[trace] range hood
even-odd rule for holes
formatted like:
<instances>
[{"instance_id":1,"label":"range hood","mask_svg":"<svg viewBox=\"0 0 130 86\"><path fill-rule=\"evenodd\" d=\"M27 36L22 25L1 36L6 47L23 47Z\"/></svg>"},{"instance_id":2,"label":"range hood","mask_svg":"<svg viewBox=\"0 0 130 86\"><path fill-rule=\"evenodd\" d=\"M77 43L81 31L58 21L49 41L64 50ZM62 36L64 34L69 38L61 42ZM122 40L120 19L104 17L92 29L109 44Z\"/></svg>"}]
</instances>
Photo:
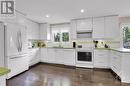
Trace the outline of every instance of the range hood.
<instances>
[{"instance_id":1,"label":"range hood","mask_svg":"<svg viewBox=\"0 0 130 86\"><path fill-rule=\"evenodd\" d=\"M78 31L77 32L77 38L92 38L92 30L85 30L87 31L84 30L80 31L82 30Z\"/></svg>"}]
</instances>

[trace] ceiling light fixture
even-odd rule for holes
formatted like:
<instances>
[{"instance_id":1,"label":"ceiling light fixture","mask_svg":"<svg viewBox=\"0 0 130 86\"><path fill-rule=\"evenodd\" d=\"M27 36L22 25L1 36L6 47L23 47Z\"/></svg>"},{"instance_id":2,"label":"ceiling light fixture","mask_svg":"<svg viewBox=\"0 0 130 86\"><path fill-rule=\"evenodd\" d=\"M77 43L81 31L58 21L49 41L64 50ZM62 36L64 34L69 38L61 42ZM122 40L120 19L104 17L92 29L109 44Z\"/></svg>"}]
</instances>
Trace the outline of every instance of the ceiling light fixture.
<instances>
[{"instance_id":1,"label":"ceiling light fixture","mask_svg":"<svg viewBox=\"0 0 130 86\"><path fill-rule=\"evenodd\" d=\"M51 15L46 15L46 18L49 18L50 16Z\"/></svg>"},{"instance_id":2,"label":"ceiling light fixture","mask_svg":"<svg viewBox=\"0 0 130 86\"><path fill-rule=\"evenodd\" d=\"M85 12L84 9L81 9L80 12L83 13Z\"/></svg>"}]
</instances>

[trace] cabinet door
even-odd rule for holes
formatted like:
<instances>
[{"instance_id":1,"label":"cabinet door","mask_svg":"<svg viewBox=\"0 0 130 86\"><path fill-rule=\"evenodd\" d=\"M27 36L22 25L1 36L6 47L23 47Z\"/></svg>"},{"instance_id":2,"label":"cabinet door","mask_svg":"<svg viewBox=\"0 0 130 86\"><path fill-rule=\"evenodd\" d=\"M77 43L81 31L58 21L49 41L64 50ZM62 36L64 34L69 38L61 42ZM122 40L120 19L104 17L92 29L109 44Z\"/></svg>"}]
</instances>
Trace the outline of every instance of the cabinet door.
<instances>
[{"instance_id":1,"label":"cabinet door","mask_svg":"<svg viewBox=\"0 0 130 86\"><path fill-rule=\"evenodd\" d=\"M71 49L65 49L63 50L64 52L64 56L63 54L64 58L63 56L64 60L63 60L65 65L68 65L75 66L75 61L76 57L75 53L76 55L75 50Z\"/></svg>"},{"instance_id":2,"label":"cabinet door","mask_svg":"<svg viewBox=\"0 0 130 86\"><path fill-rule=\"evenodd\" d=\"M104 28L104 17L100 17L102 18L94 18L93 21L93 38L104 38L104 31L105 33Z\"/></svg>"},{"instance_id":3,"label":"cabinet door","mask_svg":"<svg viewBox=\"0 0 130 86\"><path fill-rule=\"evenodd\" d=\"M48 59L47 48L41 48L40 51L40 58L42 62L48 62Z\"/></svg>"},{"instance_id":4,"label":"cabinet door","mask_svg":"<svg viewBox=\"0 0 130 86\"><path fill-rule=\"evenodd\" d=\"M94 50L94 67L99 68L109 68L109 58L108 60L109 55L107 50Z\"/></svg>"},{"instance_id":5,"label":"cabinet door","mask_svg":"<svg viewBox=\"0 0 130 86\"><path fill-rule=\"evenodd\" d=\"M119 38L120 36L120 31L118 21L119 23L118 18L118 16L112 16L108 17L105 17L105 38Z\"/></svg>"},{"instance_id":6,"label":"cabinet door","mask_svg":"<svg viewBox=\"0 0 130 86\"><path fill-rule=\"evenodd\" d=\"M55 49L49 49L48 47L47 52L47 59L49 63L55 63Z\"/></svg>"},{"instance_id":7,"label":"cabinet door","mask_svg":"<svg viewBox=\"0 0 130 86\"><path fill-rule=\"evenodd\" d=\"M83 19L77 20L77 29L78 31L83 30L92 30L92 18L87 18L89 19Z\"/></svg>"},{"instance_id":8,"label":"cabinet door","mask_svg":"<svg viewBox=\"0 0 130 86\"><path fill-rule=\"evenodd\" d=\"M41 51L37 48L38 49L32 49L29 53L29 57L30 59L29 64L30 66L35 64L39 62L40 60L39 56L40 58L39 54L41 53L38 51Z\"/></svg>"},{"instance_id":9,"label":"cabinet door","mask_svg":"<svg viewBox=\"0 0 130 86\"><path fill-rule=\"evenodd\" d=\"M121 53L116 51L111 51L111 68L116 74L120 76L121 72Z\"/></svg>"},{"instance_id":10,"label":"cabinet door","mask_svg":"<svg viewBox=\"0 0 130 86\"><path fill-rule=\"evenodd\" d=\"M50 40L50 29L49 24L45 24L47 23L43 24L40 24L40 39L43 40Z\"/></svg>"},{"instance_id":11,"label":"cabinet door","mask_svg":"<svg viewBox=\"0 0 130 86\"><path fill-rule=\"evenodd\" d=\"M71 23L70 36L71 40L77 39L76 28L76 20L72 20Z\"/></svg>"},{"instance_id":12,"label":"cabinet door","mask_svg":"<svg viewBox=\"0 0 130 86\"><path fill-rule=\"evenodd\" d=\"M55 63L60 64L64 64L64 59L63 58L64 54L62 53L64 53L62 49L55 49Z\"/></svg>"}]
</instances>

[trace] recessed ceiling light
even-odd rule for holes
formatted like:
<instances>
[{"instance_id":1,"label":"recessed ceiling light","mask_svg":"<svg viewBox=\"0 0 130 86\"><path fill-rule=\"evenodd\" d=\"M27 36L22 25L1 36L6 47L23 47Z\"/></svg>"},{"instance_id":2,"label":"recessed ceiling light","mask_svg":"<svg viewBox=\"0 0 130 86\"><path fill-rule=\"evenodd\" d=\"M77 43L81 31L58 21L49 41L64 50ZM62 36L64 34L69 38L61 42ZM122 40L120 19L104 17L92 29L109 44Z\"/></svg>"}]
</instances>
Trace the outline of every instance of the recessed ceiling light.
<instances>
[{"instance_id":1,"label":"recessed ceiling light","mask_svg":"<svg viewBox=\"0 0 130 86\"><path fill-rule=\"evenodd\" d=\"M84 9L81 9L80 12L83 13L85 12Z\"/></svg>"},{"instance_id":2,"label":"recessed ceiling light","mask_svg":"<svg viewBox=\"0 0 130 86\"><path fill-rule=\"evenodd\" d=\"M50 16L51 15L46 15L46 18L49 18Z\"/></svg>"}]
</instances>

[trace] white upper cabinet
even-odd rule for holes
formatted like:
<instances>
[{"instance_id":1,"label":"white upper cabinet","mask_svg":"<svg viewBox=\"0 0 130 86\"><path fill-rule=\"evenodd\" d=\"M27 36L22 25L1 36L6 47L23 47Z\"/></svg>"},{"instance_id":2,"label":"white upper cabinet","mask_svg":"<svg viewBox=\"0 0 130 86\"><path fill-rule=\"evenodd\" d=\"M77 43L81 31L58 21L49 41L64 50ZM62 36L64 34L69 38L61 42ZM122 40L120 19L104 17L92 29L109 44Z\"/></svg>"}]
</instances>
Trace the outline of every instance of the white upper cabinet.
<instances>
[{"instance_id":1,"label":"white upper cabinet","mask_svg":"<svg viewBox=\"0 0 130 86\"><path fill-rule=\"evenodd\" d=\"M49 24L45 23L41 24L40 25L40 39L43 40L50 40L50 28Z\"/></svg>"},{"instance_id":2,"label":"white upper cabinet","mask_svg":"<svg viewBox=\"0 0 130 86\"><path fill-rule=\"evenodd\" d=\"M81 31L84 30L82 31L92 30L92 18L86 18L88 19L83 19L77 20L77 31Z\"/></svg>"},{"instance_id":3,"label":"white upper cabinet","mask_svg":"<svg viewBox=\"0 0 130 86\"><path fill-rule=\"evenodd\" d=\"M70 24L71 25L70 30L70 36L71 40L77 39L76 34L76 20L72 20Z\"/></svg>"},{"instance_id":4,"label":"white upper cabinet","mask_svg":"<svg viewBox=\"0 0 130 86\"><path fill-rule=\"evenodd\" d=\"M117 38L118 37L119 39L120 36L120 32L119 25L118 21L119 23L118 18L118 16L111 16L109 17L105 17L105 38Z\"/></svg>"},{"instance_id":5,"label":"white upper cabinet","mask_svg":"<svg viewBox=\"0 0 130 86\"><path fill-rule=\"evenodd\" d=\"M104 31L105 33L104 28L105 28L104 23L104 17L100 17L98 18L94 18L93 21L93 38L104 38Z\"/></svg>"}]
</instances>

